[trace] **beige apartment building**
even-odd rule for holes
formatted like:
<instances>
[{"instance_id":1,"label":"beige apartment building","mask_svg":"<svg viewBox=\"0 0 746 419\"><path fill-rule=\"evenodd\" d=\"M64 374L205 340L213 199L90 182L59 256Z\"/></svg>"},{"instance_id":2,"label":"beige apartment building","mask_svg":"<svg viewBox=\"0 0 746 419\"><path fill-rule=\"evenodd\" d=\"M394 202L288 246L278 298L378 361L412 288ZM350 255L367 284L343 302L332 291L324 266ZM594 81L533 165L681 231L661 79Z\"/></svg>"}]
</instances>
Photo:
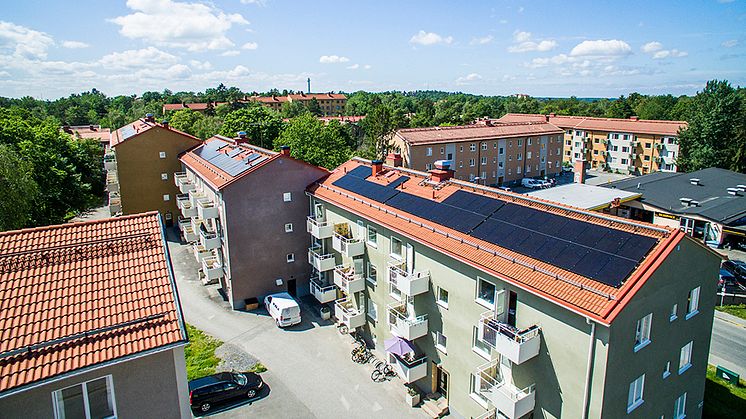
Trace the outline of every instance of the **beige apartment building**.
<instances>
[{"instance_id":1,"label":"beige apartment building","mask_svg":"<svg viewBox=\"0 0 746 419\"><path fill-rule=\"evenodd\" d=\"M593 169L606 169L622 173L640 175L661 171L666 172L677 172L676 159L679 153L678 140L679 130L687 128L687 123L683 121L642 120L635 116L625 119L572 116L525 114L507 114L496 121L507 123L533 121L546 121L564 130L563 161L572 163L576 160L585 159Z\"/></svg>"},{"instance_id":2,"label":"beige apartment building","mask_svg":"<svg viewBox=\"0 0 746 419\"><path fill-rule=\"evenodd\" d=\"M307 106L311 99L315 99L318 103L323 117L344 115L346 106L347 98L344 94L328 93L300 93L296 94L291 94L284 96L273 95L271 96L247 96L238 102L255 102L279 112L281 111L284 103L289 102L299 102ZM227 104L227 102L214 102L210 103L189 103L167 104L163 104L163 113L184 109L190 109L200 112L205 112L209 107L216 108L222 105Z\"/></svg>"},{"instance_id":3,"label":"beige apartment building","mask_svg":"<svg viewBox=\"0 0 746 419\"><path fill-rule=\"evenodd\" d=\"M417 170L425 171L433 169L435 162L442 160L450 162L450 168L455 170L455 179L476 182L485 185L502 185L520 181L523 177L552 177L561 171L563 130L547 122L538 121L497 124L487 121L481 121L477 124L466 126L405 129L397 131L393 138L393 148L401 154L404 166Z\"/></svg>"},{"instance_id":4,"label":"beige apartment building","mask_svg":"<svg viewBox=\"0 0 746 419\"><path fill-rule=\"evenodd\" d=\"M336 320L366 337L376 356L389 362L403 382L424 395L434 393L439 411L467 418L619 418L700 417L713 316L719 256L676 229L635 222L453 179L453 172L441 165L428 173L354 158L308 189L313 211L306 224L313 244L308 259L314 270L310 291L320 303L333 304ZM402 343L398 349L387 344L393 340ZM431 413L432 399L423 405Z\"/></svg>"}]
</instances>

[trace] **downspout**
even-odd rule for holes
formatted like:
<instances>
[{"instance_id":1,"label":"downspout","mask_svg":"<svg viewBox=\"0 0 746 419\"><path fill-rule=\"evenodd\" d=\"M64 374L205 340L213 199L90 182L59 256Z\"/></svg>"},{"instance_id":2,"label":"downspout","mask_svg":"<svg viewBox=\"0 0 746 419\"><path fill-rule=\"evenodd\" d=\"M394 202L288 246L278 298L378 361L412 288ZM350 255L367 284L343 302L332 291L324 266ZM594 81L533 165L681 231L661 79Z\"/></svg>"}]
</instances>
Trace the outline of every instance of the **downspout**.
<instances>
[{"instance_id":1,"label":"downspout","mask_svg":"<svg viewBox=\"0 0 746 419\"><path fill-rule=\"evenodd\" d=\"M595 346L595 339L596 323L589 318L586 318L586 322L591 325L587 365L585 382L582 415L582 419L587 419L588 415L591 381L591 376L593 368L593 358Z\"/></svg>"}]
</instances>

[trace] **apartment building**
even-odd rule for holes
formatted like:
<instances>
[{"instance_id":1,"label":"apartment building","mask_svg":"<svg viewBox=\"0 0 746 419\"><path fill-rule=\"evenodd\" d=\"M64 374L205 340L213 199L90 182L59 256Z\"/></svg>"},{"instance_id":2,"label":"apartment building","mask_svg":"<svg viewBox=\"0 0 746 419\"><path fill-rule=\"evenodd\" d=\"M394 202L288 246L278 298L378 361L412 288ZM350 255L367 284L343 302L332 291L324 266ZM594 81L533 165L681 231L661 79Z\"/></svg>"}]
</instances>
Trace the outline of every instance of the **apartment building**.
<instances>
[{"instance_id":1,"label":"apartment building","mask_svg":"<svg viewBox=\"0 0 746 419\"><path fill-rule=\"evenodd\" d=\"M397 131L393 138L392 145L402 155L404 166L418 170L432 170L436 161L442 160L449 161L457 179L489 185L500 185L518 182L525 177L548 177L556 175L561 171L562 151L562 130L547 122L527 122L495 124L488 121L468 126L404 129Z\"/></svg>"},{"instance_id":2,"label":"apartment building","mask_svg":"<svg viewBox=\"0 0 746 419\"><path fill-rule=\"evenodd\" d=\"M0 233L0 329L4 335L0 342L0 416L11 418L191 418L184 349L188 339L166 245L161 217L155 212L109 219L44 227Z\"/></svg>"},{"instance_id":3,"label":"apartment building","mask_svg":"<svg viewBox=\"0 0 746 419\"><path fill-rule=\"evenodd\" d=\"M284 103L296 101L308 106L309 102L313 99L317 101L323 116L340 116L344 114L346 106L347 98L344 94L326 93L305 93L301 92L297 94L291 94L283 96L274 95L270 96L247 96L238 101L244 103L255 102L279 112L281 111ZM216 108L228 102L213 102L209 103L195 103L163 104L163 113L189 108L195 111L202 112L209 108Z\"/></svg>"},{"instance_id":4,"label":"apartment building","mask_svg":"<svg viewBox=\"0 0 746 419\"><path fill-rule=\"evenodd\" d=\"M425 394L436 392L446 398L451 413L458 417L485 418L507 417L600 418L700 417L720 257L680 231L621 219L453 179L453 172L442 165L427 173L353 158L307 190L313 207L307 225L313 245L308 256L314 268L311 290L320 303L334 303L336 320L365 335L379 357L391 363L402 380ZM385 340L402 339L411 350L386 352Z\"/></svg>"},{"instance_id":5,"label":"apartment building","mask_svg":"<svg viewBox=\"0 0 746 419\"><path fill-rule=\"evenodd\" d=\"M179 210L175 199L178 192L171 177L174 172L180 171L181 165L178 156L185 151L202 143L199 138L171 128L166 121L159 124L151 113L142 118L112 132L110 141L111 149L104 157L104 165L107 171L107 189L109 196L109 208L112 215L121 214L132 214L155 210L161 213L167 225L172 225L175 215Z\"/></svg>"},{"instance_id":6,"label":"apartment building","mask_svg":"<svg viewBox=\"0 0 746 419\"><path fill-rule=\"evenodd\" d=\"M173 183L180 193L175 198L181 213L178 224L185 240L192 243L195 257L201 266L199 274L204 284L218 282L235 309L244 309L246 299L254 297L259 298L274 292L287 291L292 295L307 294L310 268L305 262L307 235L304 229L308 207L308 200L304 193L306 186L327 175L328 171L290 157L290 150L286 146L280 153L249 145L245 133L241 132L236 139L214 136L201 145L183 154L180 159L184 169L173 174Z\"/></svg>"},{"instance_id":7,"label":"apartment building","mask_svg":"<svg viewBox=\"0 0 746 419\"><path fill-rule=\"evenodd\" d=\"M677 172L676 159L679 153L678 134L681 129L686 129L687 125L686 121L642 120L635 116L625 119L572 116L525 114L508 114L495 121L506 123L534 121L546 121L564 130L563 161L571 163L579 159L586 159L592 168L606 169L623 173L640 175L659 171L670 172Z\"/></svg>"},{"instance_id":8,"label":"apartment building","mask_svg":"<svg viewBox=\"0 0 746 419\"><path fill-rule=\"evenodd\" d=\"M214 109L218 107L224 105L229 104L229 102L212 102L196 103L192 103L180 102L182 103L170 104L164 104L162 107L162 111L163 115L167 115L168 112L173 112L184 109L190 109L197 112L204 113L209 109L216 110Z\"/></svg>"}]
</instances>

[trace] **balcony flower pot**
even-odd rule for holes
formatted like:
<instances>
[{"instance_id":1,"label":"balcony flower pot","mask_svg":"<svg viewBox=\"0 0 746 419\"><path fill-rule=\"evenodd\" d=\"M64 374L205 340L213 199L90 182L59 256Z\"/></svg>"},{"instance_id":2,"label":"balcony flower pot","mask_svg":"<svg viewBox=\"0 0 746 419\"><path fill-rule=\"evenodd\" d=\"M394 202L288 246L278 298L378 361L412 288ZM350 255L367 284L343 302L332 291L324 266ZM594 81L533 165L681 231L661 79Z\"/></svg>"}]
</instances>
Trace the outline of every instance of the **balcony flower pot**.
<instances>
[{"instance_id":1,"label":"balcony flower pot","mask_svg":"<svg viewBox=\"0 0 746 419\"><path fill-rule=\"evenodd\" d=\"M407 387L406 401L409 406L413 407L417 406L420 402L420 393L415 389L411 387Z\"/></svg>"},{"instance_id":2,"label":"balcony flower pot","mask_svg":"<svg viewBox=\"0 0 746 419\"><path fill-rule=\"evenodd\" d=\"M322 306L320 310L320 315L323 321L324 320L329 320L331 316L331 311L329 307L327 306Z\"/></svg>"}]
</instances>

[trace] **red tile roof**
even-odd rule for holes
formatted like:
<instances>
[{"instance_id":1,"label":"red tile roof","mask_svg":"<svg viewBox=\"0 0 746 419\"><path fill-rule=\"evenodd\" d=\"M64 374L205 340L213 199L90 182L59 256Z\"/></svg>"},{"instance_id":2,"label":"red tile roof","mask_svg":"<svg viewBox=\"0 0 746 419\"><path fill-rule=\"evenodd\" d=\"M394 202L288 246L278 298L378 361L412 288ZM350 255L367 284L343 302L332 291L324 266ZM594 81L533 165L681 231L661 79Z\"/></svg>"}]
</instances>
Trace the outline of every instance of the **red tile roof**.
<instances>
[{"instance_id":1,"label":"red tile roof","mask_svg":"<svg viewBox=\"0 0 746 419\"><path fill-rule=\"evenodd\" d=\"M164 104L162 109L164 113L167 111L172 111L184 109L191 109L197 111L202 111L208 108L210 104L215 108L222 105L228 104L228 102L213 102L209 103L186 103L168 104Z\"/></svg>"},{"instance_id":2,"label":"red tile roof","mask_svg":"<svg viewBox=\"0 0 746 419\"><path fill-rule=\"evenodd\" d=\"M293 94L287 96L292 100L297 100L301 101L310 100L314 98L317 100L346 100L347 98L344 94L324 93L302 93L300 94Z\"/></svg>"},{"instance_id":3,"label":"red tile roof","mask_svg":"<svg viewBox=\"0 0 746 419\"><path fill-rule=\"evenodd\" d=\"M671 136L677 136L679 129L685 129L688 125L686 121L645 120L633 118L627 119L590 117L582 116L564 116L558 115L520 114L510 113L494 121L500 123L509 123L533 121L547 121L565 130L570 128L582 130L622 133L647 134Z\"/></svg>"},{"instance_id":4,"label":"red tile roof","mask_svg":"<svg viewBox=\"0 0 746 419\"><path fill-rule=\"evenodd\" d=\"M504 124L456 126L452 127L436 127L405 129L397 131L396 135L410 145L430 144L465 141L476 141L490 139L560 134L565 131L545 121L533 121Z\"/></svg>"},{"instance_id":5,"label":"red tile roof","mask_svg":"<svg viewBox=\"0 0 746 419\"><path fill-rule=\"evenodd\" d=\"M156 122L149 122L144 119L139 119L118 129L111 133L110 146L114 147L151 129L159 127L189 138L201 143L201 139L184 132L178 130L171 127L167 127Z\"/></svg>"},{"instance_id":6,"label":"red tile roof","mask_svg":"<svg viewBox=\"0 0 746 419\"><path fill-rule=\"evenodd\" d=\"M86 125L84 126L63 126L62 128L63 132L70 134L78 138L89 139L97 139L103 142L110 142L111 130L108 128L103 128L99 125Z\"/></svg>"},{"instance_id":7,"label":"red tile roof","mask_svg":"<svg viewBox=\"0 0 746 419\"><path fill-rule=\"evenodd\" d=\"M488 188L475 189L474 184L453 180L445 182L436 190L425 182L430 179L427 173L397 169L386 165L383 174L367 179L377 183L385 184L403 174L411 178L405 185L407 193L440 202L458 190L468 190L582 221L656 238L657 243L636 269L630 275L621 287L616 288L451 229L334 186L333 182L360 165L369 165L369 162L353 159L340 166L322 181L309 187L309 192L319 199L329 202L360 216L373 220L400 234L471 266L506 280L516 286L582 315L593 318L604 324L610 324L634 293L647 279L657 266L684 236L683 232L642 223L632 224L625 220L517 194Z\"/></svg>"},{"instance_id":8,"label":"red tile roof","mask_svg":"<svg viewBox=\"0 0 746 419\"><path fill-rule=\"evenodd\" d=\"M288 101L288 97L286 96L253 96L248 100L253 101L255 101L261 103L283 103Z\"/></svg>"},{"instance_id":9,"label":"red tile roof","mask_svg":"<svg viewBox=\"0 0 746 419\"><path fill-rule=\"evenodd\" d=\"M0 394L67 373L132 355L165 348L188 340L182 319L157 211L98 221L68 224L0 233Z\"/></svg>"}]
</instances>

